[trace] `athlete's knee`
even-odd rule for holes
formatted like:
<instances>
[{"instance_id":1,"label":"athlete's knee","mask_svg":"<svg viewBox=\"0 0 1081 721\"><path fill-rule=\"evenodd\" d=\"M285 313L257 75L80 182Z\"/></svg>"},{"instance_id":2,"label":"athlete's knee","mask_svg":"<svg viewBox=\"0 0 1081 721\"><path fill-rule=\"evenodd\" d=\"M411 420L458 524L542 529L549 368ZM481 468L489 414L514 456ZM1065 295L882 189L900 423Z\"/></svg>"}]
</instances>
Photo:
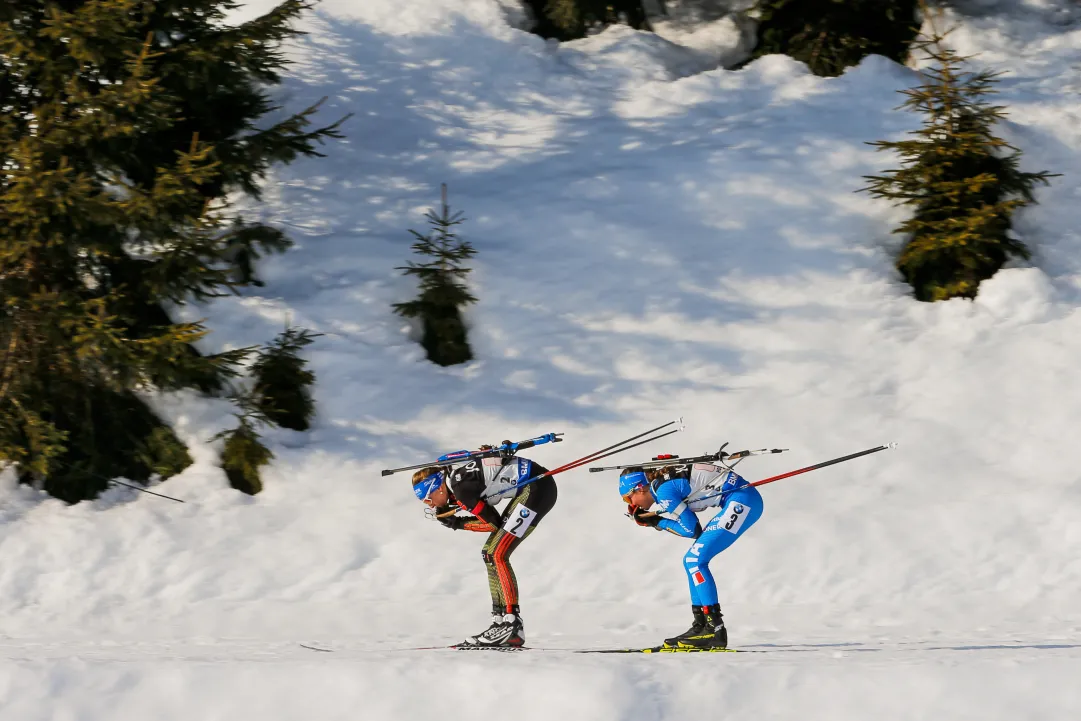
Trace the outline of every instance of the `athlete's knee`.
<instances>
[{"instance_id":1,"label":"athlete's knee","mask_svg":"<svg viewBox=\"0 0 1081 721\"><path fill-rule=\"evenodd\" d=\"M697 566L703 561L703 551L705 547L704 543L695 542L688 550L685 555L683 561L686 570Z\"/></svg>"},{"instance_id":2,"label":"athlete's knee","mask_svg":"<svg viewBox=\"0 0 1081 721\"><path fill-rule=\"evenodd\" d=\"M505 565L511 552L512 552L516 544L511 541L505 541L497 545L491 554L494 563L498 565Z\"/></svg>"}]
</instances>

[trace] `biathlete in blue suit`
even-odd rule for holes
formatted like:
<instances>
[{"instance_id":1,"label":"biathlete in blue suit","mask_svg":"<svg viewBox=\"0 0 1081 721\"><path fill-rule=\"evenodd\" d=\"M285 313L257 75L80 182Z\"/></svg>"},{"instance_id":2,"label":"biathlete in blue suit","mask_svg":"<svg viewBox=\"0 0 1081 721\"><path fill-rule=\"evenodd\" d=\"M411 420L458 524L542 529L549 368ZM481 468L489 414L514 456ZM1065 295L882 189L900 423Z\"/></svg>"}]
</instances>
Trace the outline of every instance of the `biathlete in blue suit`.
<instances>
[{"instance_id":1,"label":"biathlete in blue suit","mask_svg":"<svg viewBox=\"0 0 1081 721\"><path fill-rule=\"evenodd\" d=\"M619 480L620 492L632 518L640 525L695 539L684 558L684 569L687 575L692 605L693 625L684 633L664 641L670 647L726 648L728 639L722 616L715 582L708 565L713 558L726 549L756 523L763 511L763 500L758 490L730 469L707 462L645 470L641 466L623 469ZM718 506L722 510L702 528L695 512Z\"/></svg>"}]
</instances>

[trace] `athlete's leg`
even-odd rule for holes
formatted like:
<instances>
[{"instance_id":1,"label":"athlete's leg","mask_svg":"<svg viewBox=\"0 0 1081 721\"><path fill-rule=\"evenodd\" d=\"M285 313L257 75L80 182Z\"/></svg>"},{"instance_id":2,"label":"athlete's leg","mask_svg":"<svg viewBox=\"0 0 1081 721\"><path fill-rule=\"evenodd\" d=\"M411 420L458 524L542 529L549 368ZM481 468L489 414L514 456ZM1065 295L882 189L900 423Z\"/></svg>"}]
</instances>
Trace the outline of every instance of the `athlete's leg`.
<instances>
[{"instance_id":1,"label":"athlete's leg","mask_svg":"<svg viewBox=\"0 0 1081 721\"><path fill-rule=\"evenodd\" d=\"M717 555L726 549L750 528L761 516L763 509L762 497L755 487L747 487L729 495L723 508L705 527L702 533L685 555L684 566L690 589L692 604L700 606L710 606L718 603L716 584L708 567L709 562Z\"/></svg>"},{"instance_id":2,"label":"athlete's leg","mask_svg":"<svg viewBox=\"0 0 1081 721\"><path fill-rule=\"evenodd\" d=\"M488 574L494 612L499 608L501 613L517 613L519 600L517 580L509 561L512 552L533 532L539 522L554 506L557 496L556 486L553 478L546 477L528 485L516 496L503 514L503 525L489 536L482 552Z\"/></svg>"}]
</instances>

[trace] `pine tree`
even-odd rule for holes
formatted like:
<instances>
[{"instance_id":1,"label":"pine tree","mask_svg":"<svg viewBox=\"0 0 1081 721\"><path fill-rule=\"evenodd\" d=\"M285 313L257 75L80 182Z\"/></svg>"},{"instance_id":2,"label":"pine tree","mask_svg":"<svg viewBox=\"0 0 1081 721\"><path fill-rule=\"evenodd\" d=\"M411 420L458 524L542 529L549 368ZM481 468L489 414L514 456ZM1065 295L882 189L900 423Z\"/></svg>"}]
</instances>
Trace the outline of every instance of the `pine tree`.
<instances>
[{"instance_id":1,"label":"pine tree","mask_svg":"<svg viewBox=\"0 0 1081 721\"><path fill-rule=\"evenodd\" d=\"M784 54L806 63L813 74L824 76L838 76L848 67L856 65L868 54L880 54L901 63L905 63L911 42L917 37L919 27L916 18L917 0L762 0L758 6L759 17L758 42L751 59L770 54Z\"/></svg>"},{"instance_id":2,"label":"pine tree","mask_svg":"<svg viewBox=\"0 0 1081 721\"><path fill-rule=\"evenodd\" d=\"M256 495L264 489L260 469L271 461L275 455L263 442L257 428L270 424L269 420L260 410L258 400L254 394L249 393L233 397L241 411L235 414L238 424L234 429L218 433L211 440L225 440L221 456L221 466L225 472L231 487L249 495Z\"/></svg>"},{"instance_id":3,"label":"pine tree","mask_svg":"<svg viewBox=\"0 0 1081 721\"><path fill-rule=\"evenodd\" d=\"M907 98L901 108L924 114L923 127L908 140L874 142L878 149L898 153L902 166L879 176L867 176L870 194L912 207L915 214L893 231L909 238L895 264L920 301L933 301L959 297L975 298L980 282L992 276L1010 256L1028 258L1030 253L1021 241L1011 236L1012 212L1035 201L1033 192L1036 184L1047 184L1053 175L1047 172L1030 173L1019 170L1021 152L994 134L994 125L1004 117L1004 108L988 102L997 73L964 71L964 59L945 44L946 33L940 33L931 23L930 36L918 45L933 63L924 71L925 83L902 92Z\"/></svg>"},{"instance_id":4,"label":"pine tree","mask_svg":"<svg viewBox=\"0 0 1081 721\"><path fill-rule=\"evenodd\" d=\"M409 302L394 304L395 311L405 318L420 318L423 328L422 344L430 360L443 366L465 363L473 358L460 308L477 301L461 280L471 271L462 264L476 254L469 242L459 240L453 229L465 221L460 212L451 214L447 201L446 185L442 185L442 211L439 215L430 210L426 215L433 232L425 236L414 230L410 230L416 241L412 246L415 253L433 259L422 263L409 262L407 267L398 267L407 275L415 275L419 280L420 293L417 299Z\"/></svg>"},{"instance_id":5,"label":"pine tree","mask_svg":"<svg viewBox=\"0 0 1081 721\"><path fill-rule=\"evenodd\" d=\"M204 357L193 347L209 330L201 323L173 323L167 307L233 292L254 279L242 264L259 254L284 249L289 241L276 229L247 223L229 208L228 193L258 194L257 182L272 164L316 153L315 143L338 134L335 126L308 131L313 107L262 130L256 127L261 116L273 108L266 93L284 62L279 42L295 33L288 25L308 4L289 0L262 18L232 29L221 24L222 13L236 4L219 0L71 0L62 2L9 0L0 10L0 219L0 461L16 465L21 480L39 483L52 494L72 502L97 495L114 475L140 481L176 474L191 462L183 443L146 404L142 392L194 388L209 392L222 387L251 348Z\"/></svg>"},{"instance_id":6,"label":"pine tree","mask_svg":"<svg viewBox=\"0 0 1081 721\"><path fill-rule=\"evenodd\" d=\"M306 369L307 361L300 357L300 351L313 342L318 335L305 329L287 328L267 347L259 350L250 372L254 379L254 392L259 410L271 422L281 427L299 431L308 430L314 411L314 403L309 389L315 379L314 373Z\"/></svg>"}]
</instances>

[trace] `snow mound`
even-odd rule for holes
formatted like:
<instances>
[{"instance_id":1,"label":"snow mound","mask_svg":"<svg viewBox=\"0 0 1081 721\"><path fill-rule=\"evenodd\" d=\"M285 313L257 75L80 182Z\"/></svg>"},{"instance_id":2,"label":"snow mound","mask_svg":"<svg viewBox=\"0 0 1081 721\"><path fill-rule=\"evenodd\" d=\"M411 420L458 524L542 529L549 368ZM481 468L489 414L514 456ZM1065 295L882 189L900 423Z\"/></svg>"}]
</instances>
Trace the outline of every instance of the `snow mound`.
<instances>
[{"instance_id":1,"label":"snow mound","mask_svg":"<svg viewBox=\"0 0 1081 721\"><path fill-rule=\"evenodd\" d=\"M1014 268L1000 270L995 276L981 284L975 303L999 318L1016 323L1039 323L1051 316L1054 306L1054 289L1046 275L1039 268Z\"/></svg>"},{"instance_id":2,"label":"snow mound","mask_svg":"<svg viewBox=\"0 0 1081 721\"><path fill-rule=\"evenodd\" d=\"M623 25L614 25L597 34L560 45L560 56L572 67L584 73L603 75L609 77L622 75L628 80L639 81L667 81L694 74L715 66L692 50L680 46L654 33L639 31Z\"/></svg>"},{"instance_id":3,"label":"snow mound","mask_svg":"<svg viewBox=\"0 0 1081 721\"><path fill-rule=\"evenodd\" d=\"M732 66L746 59L756 44L756 22L731 13L725 8L708 8L712 12L700 13L680 5L672 5L667 15L654 16L650 21L657 34L672 42L695 51L713 66Z\"/></svg>"}]
</instances>

